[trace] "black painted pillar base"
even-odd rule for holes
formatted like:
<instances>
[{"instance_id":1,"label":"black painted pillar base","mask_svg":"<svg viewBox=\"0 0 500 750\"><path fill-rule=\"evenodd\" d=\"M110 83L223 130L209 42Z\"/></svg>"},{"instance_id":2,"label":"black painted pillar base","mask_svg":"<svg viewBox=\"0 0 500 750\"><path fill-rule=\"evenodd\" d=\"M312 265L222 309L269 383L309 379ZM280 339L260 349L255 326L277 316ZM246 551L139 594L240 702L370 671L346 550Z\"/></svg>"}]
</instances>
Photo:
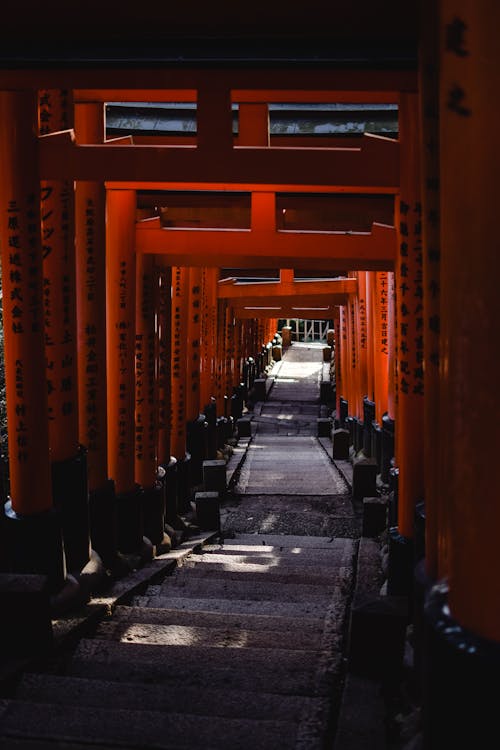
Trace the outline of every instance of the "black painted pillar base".
<instances>
[{"instance_id":1,"label":"black painted pillar base","mask_svg":"<svg viewBox=\"0 0 500 750\"><path fill-rule=\"evenodd\" d=\"M414 562L414 545L413 540L403 536L400 534L397 527L390 527L388 535L388 545L389 549L388 566L388 579L387 590L388 594L402 596L408 596L412 602L413 590Z\"/></svg>"},{"instance_id":2,"label":"black painted pillar base","mask_svg":"<svg viewBox=\"0 0 500 750\"><path fill-rule=\"evenodd\" d=\"M157 482L154 487L148 488L144 488L143 493L142 505L143 515L143 527L144 535L150 540L153 545L161 545L164 541L165 509L165 487L163 482Z\"/></svg>"},{"instance_id":3,"label":"black painted pillar base","mask_svg":"<svg viewBox=\"0 0 500 750\"><path fill-rule=\"evenodd\" d=\"M186 453L183 459L179 459L177 462L177 503L178 513L182 514L191 512L190 502L191 480L191 470L190 472L191 457L190 453Z\"/></svg>"},{"instance_id":4,"label":"black painted pillar base","mask_svg":"<svg viewBox=\"0 0 500 750\"><path fill-rule=\"evenodd\" d=\"M67 571L76 574L83 569L90 559L90 548L89 497L87 475L87 462L86 451L82 446L77 456L67 460L53 463L51 468L52 474L52 481L53 503L61 518L62 529Z\"/></svg>"},{"instance_id":5,"label":"black painted pillar base","mask_svg":"<svg viewBox=\"0 0 500 750\"><path fill-rule=\"evenodd\" d=\"M427 597L435 581L427 575L425 559L421 558L416 564L414 570L413 595L413 614L412 618L413 632L412 642L413 650L413 664L415 676L415 688L417 692L417 697L421 699L423 688L423 659L424 637L425 630L424 621L424 608Z\"/></svg>"},{"instance_id":6,"label":"black painted pillar base","mask_svg":"<svg viewBox=\"0 0 500 750\"><path fill-rule=\"evenodd\" d=\"M113 480L107 480L104 486L90 492L89 499L91 546L97 552L106 567L113 568L116 561L118 551L117 532L116 501L115 489Z\"/></svg>"},{"instance_id":7,"label":"black painted pillar base","mask_svg":"<svg viewBox=\"0 0 500 750\"><path fill-rule=\"evenodd\" d=\"M29 515L19 515L13 510L10 498L4 506L5 515L2 525L2 544L5 545L7 572L33 574L47 576L49 592L53 593L61 590L64 585L66 569L60 516L55 510Z\"/></svg>"},{"instance_id":8,"label":"black painted pillar base","mask_svg":"<svg viewBox=\"0 0 500 750\"><path fill-rule=\"evenodd\" d=\"M451 615L448 608L448 586L443 582L433 586L427 596L425 608L424 675L423 718L425 750L440 748L493 748L499 745L498 711L499 705L498 676L500 672L500 642L488 641L464 629Z\"/></svg>"},{"instance_id":9,"label":"black painted pillar base","mask_svg":"<svg viewBox=\"0 0 500 750\"><path fill-rule=\"evenodd\" d=\"M0 638L0 662L13 657L23 658L36 656L49 653L53 646L53 635L48 581L46 576L31 574L16 574L1 573L0 578L0 602L2 610L2 638Z\"/></svg>"},{"instance_id":10,"label":"black painted pillar base","mask_svg":"<svg viewBox=\"0 0 500 750\"><path fill-rule=\"evenodd\" d=\"M141 486L137 485L131 492L116 495L117 527L117 540L118 550L124 554L141 554L143 543L143 512L142 508L144 492Z\"/></svg>"},{"instance_id":11,"label":"black painted pillar base","mask_svg":"<svg viewBox=\"0 0 500 750\"><path fill-rule=\"evenodd\" d=\"M184 532L187 527L185 523L179 514L178 503L178 463L176 457L170 457L169 465L163 467L165 471L164 481L165 483L165 524L167 532L171 536L171 530L176 531ZM176 543L173 537L171 542Z\"/></svg>"}]
</instances>

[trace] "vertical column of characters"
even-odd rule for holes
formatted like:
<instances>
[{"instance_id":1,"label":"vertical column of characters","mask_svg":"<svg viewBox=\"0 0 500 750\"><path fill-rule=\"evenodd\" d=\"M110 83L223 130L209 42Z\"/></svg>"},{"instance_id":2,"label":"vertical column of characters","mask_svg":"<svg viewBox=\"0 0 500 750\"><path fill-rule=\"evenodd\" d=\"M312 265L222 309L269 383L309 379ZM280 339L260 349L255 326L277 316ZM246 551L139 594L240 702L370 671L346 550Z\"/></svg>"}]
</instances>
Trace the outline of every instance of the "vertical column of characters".
<instances>
[{"instance_id":1,"label":"vertical column of characters","mask_svg":"<svg viewBox=\"0 0 500 750\"><path fill-rule=\"evenodd\" d=\"M235 335L235 324L232 307L226 303L225 310L225 378L224 395L230 397L232 394L232 389L235 384Z\"/></svg>"},{"instance_id":2,"label":"vertical column of characters","mask_svg":"<svg viewBox=\"0 0 500 750\"><path fill-rule=\"evenodd\" d=\"M375 389L375 399L376 419L378 423L382 425L382 418L388 409L389 348L389 310L388 306L389 284L388 271L373 272L374 324Z\"/></svg>"},{"instance_id":3,"label":"vertical column of characters","mask_svg":"<svg viewBox=\"0 0 500 750\"><path fill-rule=\"evenodd\" d=\"M190 267L188 273L188 296L187 346L186 375L186 417L188 421L196 420L200 412L200 351L202 300L202 273L200 267Z\"/></svg>"},{"instance_id":4,"label":"vertical column of characters","mask_svg":"<svg viewBox=\"0 0 500 750\"><path fill-rule=\"evenodd\" d=\"M360 410L359 385L358 355L356 305L354 297L349 297L347 305L347 330L349 346L349 375L350 387L349 412L351 416L360 417L362 413Z\"/></svg>"},{"instance_id":5,"label":"vertical column of characters","mask_svg":"<svg viewBox=\"0 0 500 750\"><path fill-rule=\"evenodd\" d=\"M202 311L201 344L202 359L201 380L201 404L204 405L210 402L210 399L213 394L214 364L215 353L216 335L217 291L218 269L210 267L203 268L202 289Z\"/></svg>"},{"instance_id":6,"label":"vertical column of characters","mask_svg":"<svg viewBox=\"0 0 500 750\"><path fill-rule=\"evenodd\" d=\"M358 291L355 301L355 310L357 321L357 335L356 339L358 355L357 360L359 375L359 413L362 418L363 414L363 398L368 395L368 327L367 304L366 281L366 272L357 271Z\"/></svg>"},{"instance_id":7,"label":"vertical column of characters","mask_svg":"<svg viewBox=\"0 0 500 750\"><path fill-rule=\"evenodd\" d=\"M334 308L334 349L335 353L334 357L335 375L336 403L336 416L338 420L340 417L340 399L344 392L343 377L343 358L341 336L341 316L343 308L339 306Z\"/></svg>"},{"instance_id":8,"label":"vertical column of characters","mask_svg":"<svg viewBox=\"0 0 500 750\"><path fill-rule=\"evenodd\" d=\"M217 299L217 317L216 340L215 382L215 396L217 403L217 413L223 413L224 407L224 387L225 357L225 301L221 299Z\"/></svg>"},{"instance_id":9,"label":"vertical column of characters","mask_svg":"<svg viewBox=\"0 0 500 750\"><path fill-rule=\"evenodd\" d=\"M74 189L72 180L60 181L41 181L41 213L43 268L43 288L45 343L47 362L47 379L51 460L57 462L72 459L77 455L79 442L78 427L78 384L76 318L76 270L74 234ZM39 132L41 136L72 127L73 110L70 92L65 90L39 90Z\"/></svg>"},{"instance_id":10,"label":"vertical column of characters","mask_svg":"<svg viewBox=\"0 0 500 750\"><path fill-rule=\"evenodd\" d=\"M388 309L388 325L387 329L388 339L388 367L389 371L388 378L388 390L387 405L388 415L391 420L395 420L396 416L397 400L397 359L396 355L397 351L396 322L396 304L395 281L395 276L394 272L388 272L388 295L387 299Z\"/></svg>"},{"instance_id":11,"label":"vertical column of characters","mask_svg":"<svg viewBox=\"0 0 500 750\"><path fill-rule=\"evenodd\" d=\"M145 488L150 488L155 485L157 477L157 423L158 402L157 395L155 329L155 280L153 256L140 253L136 255L136 306L135 353L135 482Z\"/></svg>"},{"instance_id":12,"label":"vertical column of characters","mask_svg":"<svg viewBox=\"0 0 500 750\"><path fill-rule=\"evenodd\" d=\"M172 406L171 400L172 350L172 328L171 324L172 308L172 268L166 265L160 256L155 256L154 261L155 285L156 336L157 348L156 356L158 399L157 418L158 422L157 439L157 447L158 463L165 468L169 465L171 453L170 441L171 411Z\"/></svg>"},{"instance_id":13,"label":"vertical column of characters","mask_svg":"<svg viewBox=\"0 0 500 750\"><path fill-rule=\"evenodd\" d=\"M398 223L399 252L396 267L397 334L398 337L397 368L398 375L397 440L396 462L399 468L398 505L398 524L400 535L412 539L414 531L414 511L417 502L423 499L423 446L422 442L424 377L423 361L424 353L424 338L422 216L419 161L419 113L417 96L412 94L401 94L399 107L400 127L401 165L400 194L397 213Z\"/></svg>"},{"instance_id":14,"label":"vertical column of characters","mask_svg":"<svg viewBox=\"0 0 500 750\"><path fill-rule=\"evenodd\" d=\"M189 274L188 268L176 266L172 268L172 375L171 382L172 416L171 436L172 442L172 455L178 459L184 459L186 451L186 363L187 341L188 293Z\"/></svg>"},{"instance_id":15,"label":"vertical column of characters","mask_svg":"<svg viewBox=\"0 0 500 750\"><path fill-rule=\"evenodd\" d=\"M108 190L106 204L107 327L108 411L108 454L109 474L114 480L117 493L122 494L130 492L135 488L134 465L135 426L135 313L136 293L135 270L135 224L136 196L133 190Z\"/></svg>"},{"instance_id":16,"label":"vertical column of characters","mask_svg":"<svg viewBox=\"0 0 500 750\"><path fill-rule=\"evenodd\" d=\"M79 442L86 447L89 488L91 492L103 489L108 481L107 454L107 411L106 328L103 324L106 319L106 240L105 219L106 195L103 183L87 181L76 181L75 188L76 299L77 304L78 364ZM75 135L78 143L102 143L104 132L104 105L76 103L75 108Z\"/></svg>"},{"instance_id":17,"label":"vertical column of characters","mask_svg":"<svg viewBox=\"0 0 500 750\"><path fill-rule=\"evenodd\" d=\"M366 299L367 335L367 395L370 400L375 401L375 356L374 345L375 329L374 306L375 271L365 272Z\"/></svg>"},{"instance_id":18,"label":"vertical column of characters","mask_svg":"<svg viewBox=\"0 0 500 750\"><path fill-rule=\"evenodd\" d=\"M348 333L349 329L348 320L348 306L345 305L340 307L340 332L341 354L341 368L342 366L341 375L343 390L341 394L350 405L351 400L351 358L349 346L349 337Z\"/></svg>"}]
</instances>

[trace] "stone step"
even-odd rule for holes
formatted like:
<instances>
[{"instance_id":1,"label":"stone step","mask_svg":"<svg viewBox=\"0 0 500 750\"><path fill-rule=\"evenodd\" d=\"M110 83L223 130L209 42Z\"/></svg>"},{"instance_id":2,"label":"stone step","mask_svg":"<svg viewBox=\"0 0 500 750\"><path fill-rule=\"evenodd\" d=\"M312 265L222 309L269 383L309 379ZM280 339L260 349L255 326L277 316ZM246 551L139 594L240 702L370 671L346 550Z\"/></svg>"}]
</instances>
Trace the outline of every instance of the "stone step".
<instances>
[{"instance_id":1,"label":"stone step","mask_svg":"<svg viewBox=\"0 0 500 750\"><path fill-rule=\"evenodd\" d=\"M102 622L96 630L95 637L102 639L133 643L154 644L166 646L175 645L189 647L193 645L200 646L205 645L211 648L265 648L303 650L315 651L321 647L321 633L313 637L310 632L296 631L276 630L260 632L239 628L227 628L202 627L191 625L171 625L122 623L112 620L108 622Z\"/></svg>"},{"instance_id":2,"label":"stone step","mask_svg":"<svg viewBox=\"0 0 500 750\"><path fill-rule=\"evenodd\" d=\"M101 640L82 639L76 649L67 671L69 675L118 681L178 685L189 687L208 687L270 692L288 695L304 695L315 696L327 693L329 688L322 676L317 674L321 658L311 656L311 652L279 649L235 648L225 649L194 646L170 646L166 648L156 645L117 642Z\"/></svg>"},{"instance_id":3,"label":"stone step","mask_svg":"<svg viewBox=\"0 0 500 750\"><path fill-rule=\"evenodd\" d=\"M282 535L266 534L246 534L240 533L233 539L229 538L225 539L222 546L227 549L232 548L238 549L243 545L244 548L251 547L262 547L284 549L288 548L309 549L326 549L331 550L342 549L353 546L352 540L341 539L337 538L313 536ZM204 549L209 548L216 545L207 545Z\"/></svg>"},{"instance_id":4,"label":"stone step","mask_svg":"<svg viewBox=\"0 0 500 750\"><path fill-rule=\"evenodd\" d=\"M139 607L120 605L114 609L112 622L160 625L188 625L198 627L229 628L263 632L282 631L304 632L308 638L314 639L322 634L323 628L324 613L320 618L304 617L292 617L273 615L264 615L245 613L244 617L240 614L236 614L216 612L200 612L179 610L171 608L156 609L152 607Z\"/></svg>"},{"instance_id":5,"label":"stone step","mask_svg":"<svg viewBox=\"0 0 500 750\"><path fill-rule=\"evenodd\" d=\"M293 529L302 528L311 535L329 535L333 537L356 539L361 535L361 519L353 515L346 516L345 514L338 515L321 513L312 511L308 512L297 510L284 510L279 513L265 509L265 504L257 506L254 504L249 508L245 500L239 507L231 508L223 521L223 530L229 530L241 533L265 533L278 532L284 529ZM275 495L266 489L260 493L264 501L267 495ZM298 486L291 495L303 494ZM325 495L331 496L330 492L324 492Z\"/></svg>"},{"instance_id":6,"label":"stone step","mask_svg":"<svg viewBox=\"0 0 500 750\"><path fill-rule=\"evenodd\" d=\"M213 549L209 547L203 555L191 555L184 563L206 562L245 563L256 565L277 566L284 567L289 566L294 567L311 566L334 567L338 565L347 564L352 565L355 551L351 548L335 550L328 550L300 548L293 548L280 550L276 548L251 548L249 545L247 549L225 548Z\"/></svg>"},{"instance_id":7,"label":"stone step","mask_svg":"<svg viewBox=\"0 0 500 750\"><path fill-rule=\"evenodd\" d=\"M205 598L201 596L197 598L193 598L186 596L174 596L166 595L142 596L134 597L132 604L138 607L148 607L174 609L199 612L216 612L240 615L252 614L257 615L269 615L298 618L304 617L320 619L324 618L326 607L324 601L309 600L301 603L291 602L263 601L220 598Z\"/></svg>"},{"instance_id":8,"label":"stone step","mask_svg":"<svg viewBox=\"0 0 500 750\"><path fill-rule=\"evenodd\" d=\"M41 703L95 707L105 706L109 709L127 709L157 711L226 718L243 718L297 722L305 722L323 706L323 699L306 696L288 696L263 692L258 694L250 691L211 688L207 685L201 688L178 685L133 683L121 682L118 689L115 681L32 673L23 676L16 693L16 699Z\"/></svg>"},{"instance_id":9,"label":"stone step","mask_svg":"<svg viewBox=\"0 0 500 750\"><path fill-rule=\"evenodd\" d=\"M177 750L183 748L187 750L226 748L233 750L253 750L257 747L263 750L285 750L294 744L296 726L293 722L242 718L225 718L222 723L219 717L198 716L184 713L165 713L161 711L121 709L67 705L62 712L58 704L37 703L14 700L0 701L1 716L0 737L5 741L11 738L39 738L43 740L70 742L85 740L89 745L126 748Z\"/></svg>"},{"instance_id":10,"label":"stone step","mask_svg":"<svg viewBox=\"0 0 500 750\"><path fill-rule=\"evenodd\" d=\"M309 601L322 602L327 603L331 597L336 585L340 585L349 572L347 569L339 568L332 576L332 584L328 587L317 585L298 584L266 583L243 580L194 578L189 576L171 576L162 584L149 586L145 595L174 596L201 596L205 598L221 598L262 601L293 602L299 603Z\"/></svg>"},{"instance_id":11,"label":"stone step","mask_svg":"<svg viewBox=\"0 0 500 750\"><path fill-rule=\"evenodd\" d=\"M336 577L335 569L325 569L323 573L317 573L311 565L306 569L296 568L281 570L279 566L270 566L254 565L247 563L213 563L209 560L198 563L187 563L171 577L176 579L193 578L207 578L221 580L263 582L285 584L299 584L315 586L330 586Z\"/></svg>"}]
</instances>

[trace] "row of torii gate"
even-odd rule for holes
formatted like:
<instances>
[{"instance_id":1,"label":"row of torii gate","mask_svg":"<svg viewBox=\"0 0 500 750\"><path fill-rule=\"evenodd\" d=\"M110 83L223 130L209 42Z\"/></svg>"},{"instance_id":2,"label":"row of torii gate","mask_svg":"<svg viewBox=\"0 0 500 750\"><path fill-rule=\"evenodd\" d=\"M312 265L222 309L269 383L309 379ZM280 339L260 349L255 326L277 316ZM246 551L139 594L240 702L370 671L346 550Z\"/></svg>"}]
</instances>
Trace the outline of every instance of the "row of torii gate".
<instances>
[{"instance_id":1,"label":"row of torii gate","mask_svg":"<svg viewBox=\"0 0 500 750\"><path fill-rule=\"evenodd\" d=\"M397 528L392 541L402 565L410 565L416 506L425 500L425 596L438 596L432 672L439 689L433 693L437 715L445 709L438 690L453 693L450 721L471 701L482 712L468 681L486 667L468 663L464 682L460 654L454 663L447 646L439 652L444 622L473 638L471 650L458 647L457 654L479 653L485 643L497 665L500 622L497 544L499 504L487 481L484 461L493 461L495 440L476 446L485 425L478 415L495 413L497 354L491 351L497 317L496 257L496 176L487 147L478 162L469 152L472 144L483 143L495 114L491 93L498 90L498 67L487 63L496 48L487 16L478 19L472 4L462 3L467 23L457 23L449 3L444 2L442 20L423 31L419 73L410 70L159 67L147 69L16 69L0 71L0 240L2 261L9 453L10 496L2 531L7 568L49 572L57 590L64 578L64 550L52 508L60 503L78 526L78 494L87 493L100 530L109 529L110 509L116 509L124 552L137 544L141 509L137 488L152 489L159 465L185 456L185 426L213 394L220 401L239 381L241 360L257 351L275 332L276 320L300 306L325 306L336 322L337 394L347 400L351 415L359 416L364 394L374 397L378 419L386 410L396 422L395 464L399 471ZM386 102L399 104L399 139L366 136L356 145L329 140L275 146L269 136L267 104L287 102ZM371 232L278 231L275 206L279 192L315 194L388 194L394 197L394 225L373 225ZM248 229L191 229L163 226L159 216L136 221L137 190L243 192L251 195L251 220ZM167 139L134 144L131 139L105 140L104 102L127 101L197 102L197 134L192 142ZM281 268L281 282L246 286L219 278L223 268ZM279 313L268 317L249 309L273 301L280 298ZM330 272L331 280L300 281L300 270ZM83 564L89 538L65 554ZM231 104L239 104L239 134L233 138ZM481 232L477 235L467 216L477 215ZM471 316L463 324L463 305Z\"/></svg>"},{"instance_id":2,"label":"row of torii gate","mask_svg":"<svg viewBox=\"0 0 500 750\"><path fill-rule=\"evenodd\" d=\"M339 91L233 89L222 75L196 73L189 88L120 91L50 89L2 92L0 118L2 125L2 199L6 214L1 228L10 488L6 528L7 565L48 570L55 589L63 585L65 566L76 574L88 562L89 544L109 558L113 512L118 526L117 550L124 553L135 551L142 543L141 516L158 519L157 469L185 459L187 427L214 397L219 412L242 378L242 363L273 338L279 317L336 319L338 393L350 401L353 415L361 417L363 395L376 395L378 417L386 410L389 390L388 287L397 252L397 228L374 223L371 233L277 230L276 195L283 190L309 195L338 192L398 194L400 142L366 135L360 147L270 147L268 102L278 99L336 101ZM134 145L129 137L105 141L104 105L113 95L125 100L197 101L197 144ZM137 191L145 188L168 191L246 192L250 197L250 227L241 229L192 229L164 226L160 215L137 221ZM279 282L243 283L220 278L222 268L270 268L281 267ZM399 95L402 116L410 124L416 113L416 94ZM299 279L299 268L331 272L331 279ZM35 539L21 553L18 532L26 522ZM394 100L395 91L361 92L359 99ZM231 103L239 103L239 133L233 147ZM417 277L413 247L407 262L413 285ZM56 518L62 514L64 540L54 543L58 533ZM89 499L91 512L91 538L84 520ZM51 530L39 535L36 522L42 522ZM367 314L368 294L373 300L373 314Z\"/></svg>"}]
</instances>

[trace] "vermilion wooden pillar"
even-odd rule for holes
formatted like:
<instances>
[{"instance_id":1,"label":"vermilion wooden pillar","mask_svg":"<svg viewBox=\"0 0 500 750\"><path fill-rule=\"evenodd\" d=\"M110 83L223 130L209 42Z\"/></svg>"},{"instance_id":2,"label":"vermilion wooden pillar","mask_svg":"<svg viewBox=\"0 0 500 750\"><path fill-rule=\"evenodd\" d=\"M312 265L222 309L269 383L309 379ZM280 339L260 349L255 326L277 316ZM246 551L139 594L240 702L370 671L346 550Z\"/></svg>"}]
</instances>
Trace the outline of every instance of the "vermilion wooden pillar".
<instances>
[{"instance_id":1,"label":"vermilion wooden pillar","mask_svg":"<svg viewBox=\"0 0 500 750\"><path fill-rule=\"evenodd\" d=\"M217 299L217 316L216 339L215 379L215 391L214 395L217 402L217 412L222 414L224 403L225 364L225 310L226 304L225 300Z\"/></svg>"},{"instance_id":2,"label":"vermilion wooden pillar","mask_svg":"<svg viewBox=\"0 0 500 750\"><path fill-rule=\"evenodd\" d=\"M187 347L186 328L188 313L188 283L189 273L186 268L177 266L172 268L172 396L172 429L171 433L172 447L172 453L177 460L184 460L186 453L186 377L185 368Z\"/></svg>"},{"instance_id":3,"label":"vermilion wooden pillar","mask_svg":"<svg viewBox=\"0 0 500 750\"><path fill-rule=\"evenodd\" d=\"M109 475L114 480L117 496L118 548L123 553L137 552L141 548L143 535L142 512L142 491L135 481L135 349L136 291L135 228L136 206L136 193L131 190L108 190L106 202L106 259L107 281L107 334L108 466Z\"/></svg>"},{"instance_id":4,"label":"vermilion wooden pillar","mask_svg":"<svg viewBox=\"0 0 500 750\"><path fill-rule=\"evenodd\" d=\"M136 257L136 315L135 338L135 382L136 386L135 419L135 482L143 488L142 507L143 511L144 534L156 547L164 542L165 506L164 484L159 481L157 448L158 434L158 396L156 328L156 285L157 279L153 255L139 254Z\"/></svg>"},{"instance_id":5,"label":"vermilion wooden pillar","mask_svg":"<svg viewBox=\"0 0 500 750\"><path fill-rule=\"evenodd\" d=\"M342 391L341 395L348 403L351 398L351 356L349 348L348 323L348 314L347 305L340 306L340 315L339 319L340 331L340 359Z\"/></svg>"},{"instance_id":6,"label":"vermilion wooden pillar","mask_svg":"<svg viewBox=\"0 0 500 750\"><path fill-rule=\"evenodd\" d=\"M370 400L375 401L375 388L374 386L375 372L374 337L375 333L374 297L374 286L375 272L365 272L367 329L367 395Z\"/></svg>"},{"instance_id":7,"label":"vermilion wooden pillar","mask_svg":"<svg viewBox=\"0 0 500 750\"><path fill-rule=\"evenodd\" d=\"M158 402L157 407L157 453L159 470L164 492L164 528L172 534L175 529L185 528L178 514L178 486L177 459L171 453L172 403L171 399L172 365L172 268L166 264L161 255L156 255L154 259L156 328L156 354ZM165 535L163 542L168 546L169 539Z\"/></svg>"},{"instance_id":8,"label":"vermilion wooden pillar","mask_svg":"<svg viewBox=\"0 0 500 750\"><path fill-rule=\"evenodd\" d=\"M43 295L49 419L49 434L54 502L62 518L67 568L77 574L89 561L90 549L87 467L85 451L79 449L77 339L76 314L76 276L74 206L74 182L68 181L43 181L41 185L41 218L43 266ZM67 129L73 125L73 103L69 91L61 90L39 90L39 133L45 135Z\"/></svg>"},{"instance_id":9,"label":"vermilion wooden pillar","mask_svg":"<svg viewBox=\"0 0 500 750\"><path fill-rule=\"evenodd\" d=\"M188 301L187 338L186 385L186 420L191 421L196 420L200 412L200 349L201 327L202 295L202 268L190 267L188 273Z\"/></svg>"},{"instance_id":10,"label":"vermilion wooden pillar","mask_svg":"<svg viewBox=\"0 0 500 750\"><path fill-rule=\"evenodd\" d=\"M234 326L235 324L232 307L226 304L225 317L225 379L224 396L231 397L233 386L236 385L235 380L235 349Z\"/></svg>"},{"instance_id":11,"label":"vermilion wooden pillar","mask_svg":"<svg viewBox=\"0 0 500 750\"><path fill-rule=\"evenodd\" d=\"M75 189L76 302L77 307L78 359L79 442L86 450L89 493L90 527L91 544L109 568L113 569L117 562L117 550L114 482L108 477L107 443L107 377L106 354L106 194L104 183L76 180ZM75 103L75 137L78 144L93 144L102 143L104 139L104 105L100 103Z\"/></svg>"},{"instance_id":12,"label":"vermilion wooden pillar","mask_svg":"<svg viewBox=\"0 0 500 750\"><path fill-rule=\"evenodd\" d=\"M389 271L388 276L389 289L388 300L388 364L389 368L388 383L388 398L387 405L388 415L391 420L395 420L396 412L396 315L395 306L396 302L395 297L395 274Z\"/></svg>"},{"instance_id":13,"label":"vermilion wooden pillar","mask_svg":"<svg viewBox=\"0 0 500 750\"><path fill-rule=\"evenodd\" d=\"M366 272L361 271L356 274L358 281L358 293L355 298L355 311L357 323L356 328L356 345L358 354L357 363L359 374L359 391L358 395L359 401L359 415L363 419L363 398L368 395L368 324L367 295Z\"/></svg>"},{"instance_id":14,"label":"vermilion wooden pillar","mask_svg":"<svg viewBox=\"0 0 500 750\"><path fill-rule=\"evenodd\" d=\"M439 45L439 28L436 4L427 2L421 3L425 18L420 39L419 79L421 126L422 130L421 144L423 229L424 252L423 259L425 325L424 330L425 364L424 378L425 396L424 425L425 519L425 571L433 581L445 574L448 518L442 506L442 494L440 488L440 475L442 463L440 453L442 448L438 430L440 407L439 352L440 344L440 204L439 181L439 75L437 58Z\"/></svg>"},{"instance_id":15,"label":"vermilion wooden pillar","mask_svg":"<svg viewBox=\"0 0 500 750\"><path fill-rule=\"evenodd\" d=\"M336 416L337 420L340 420L340 398L343 397L344 392L343 373L343 360L344 352L342 351L341 322L342 307L335 307L334 323L335 367L336 408Z\"/></svg>"},{"instance_id":16,"label":"vermilion wooden pillar","mask_svg":"<svg viewBox=\"0 0 500 750\"><path fill-rule=\"evenodd\" d=\"M159 465L165 468L169 466L171 459L171 451L170 447L171 437L170 433L171 425L171 402L172 340L171 320L172 308L171 294L172 286L172 269L163 262L162 255L157 255L154 260L155 280L155 306L157 318L157 366L158 388L158 423L157 452Z\"/></svg>"},{"instance_id":17,"label":"vermilion wooden pillar","mask_svg":"<svg viewBox=\"0 0 500 750\"><path fill-rule=\"evenodd\" d=\"M373 317L374 367L375 405L377 422L382 425L382 418L388 409L389 352L389 335L388 331L389 321L389 272L373 272L373 307L374 313Z\"/></svg>"},{"instance_id":18,"label":"vermilion wooden pillar","mask_svg":"<svg viewBox=\"0 0 500 750\"><path fill-rule=\"evenodd\" d=\"M396 282L398 369L397 446L396 461L399 468L398 507L398 525L400 534L407 538L413 537L415 504L423 499L423 442L422 437L424 398L424 308L422 226L422 210L419 161L419 114L418 99L416 95L409 94L400 96L399 119L401 154L401 188L397 211L399 253L396 269Z\"/></svg>"},{"instance_id":19,"label":"vermilion wooden pillar","mask_svg":"<svg viewBox=\"0 0 500 750\"><path fill-rule=\"evenodd\" d=\"M498 178L500 166L500 151L485 135L498 117L500 5L492 0L442 0L440 7L440 201L441 235L440 375L441 379L439 440L443 446L441 492L444 513L449 520L445 577L428 594L425 611L428 623L424 733L424 747L486 747L498 741L498 692L495 681L500 668L500 595L498 530L500 525L500 507L497 488L500 355L498 350L499 310Z\"/></svg>"},{"instance_id":20,"label":"vermilion wooden pillar","mask_svg":"<svg viewBox=\"0 0 500 750\"><path fill-rule=\"evenodd\" d=\"M9 500L6 505L5 540L7 546L6 565L11 571L48 574L52 590L58 590L64 582L65 566L59 518L52 512L52 492L49 450L49 429L45 362L42 290L42 249L40 227L40 185L36 167L38 158L36 137L37 99L35 92L0 92L0 203L2 214L0 225L0 243L2 271L6 393L7 397L7 419L10 484Z\"/></svg>"},{"instance_id":21,"label":"vermilion wooden pillar","mask_svg":"<svg viewBox=\"0 0 500 750\"><path fill-rule=\"evenodd\" d=\"M360 386L358 353L358 321L356 313L356 304L354 298L349 298L347 306L347 321L349 349L350 389L350 398L349 402L350 406L349 410L351 415L358 418L361 416L360 405Z\"/></svg>"}]
</instances>

